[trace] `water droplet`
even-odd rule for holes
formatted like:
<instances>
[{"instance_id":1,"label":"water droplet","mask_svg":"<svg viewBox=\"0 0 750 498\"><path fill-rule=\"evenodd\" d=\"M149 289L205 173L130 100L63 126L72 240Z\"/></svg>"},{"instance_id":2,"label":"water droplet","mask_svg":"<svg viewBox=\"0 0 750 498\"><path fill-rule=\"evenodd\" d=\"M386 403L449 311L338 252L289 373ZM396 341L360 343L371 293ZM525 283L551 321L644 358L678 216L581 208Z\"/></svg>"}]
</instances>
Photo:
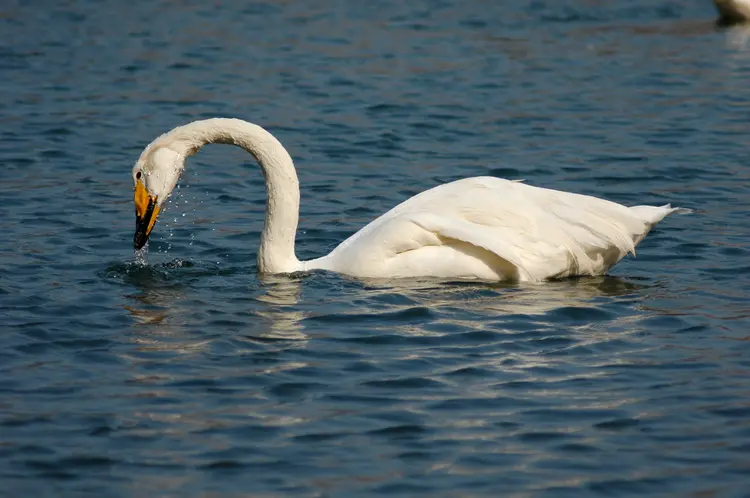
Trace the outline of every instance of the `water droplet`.
<instances>
[{"instance_id":1,"label":"water droplet","mask_svg":"<svg viewBox=\"0 0 750 498\"><path fill-rule=\"evenodd\" d=\"M148 262L148 244L147 244L139 250L134 250L134 254L135 264L139 266L147 266Z\"/></svg>"}]
</instances>

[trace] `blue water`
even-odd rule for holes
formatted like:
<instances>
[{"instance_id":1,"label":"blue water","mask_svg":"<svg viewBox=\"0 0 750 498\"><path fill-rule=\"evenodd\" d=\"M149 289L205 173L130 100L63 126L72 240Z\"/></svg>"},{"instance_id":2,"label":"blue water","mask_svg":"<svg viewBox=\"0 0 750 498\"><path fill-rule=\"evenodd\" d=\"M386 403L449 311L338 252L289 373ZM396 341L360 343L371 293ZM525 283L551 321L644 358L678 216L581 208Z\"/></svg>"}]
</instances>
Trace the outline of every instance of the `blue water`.
<instances>
[{"instance_id":1,"label":"blue water","mask_svg":"<svg viewBox=\"0 0 750 498\"><path fill-rule=\"evenodd\" d=\"M304 496L557 497L626 496L739 497L750 493L750 28L718 29L710 0L703 1L330 1L278 2L128 1L14 2L0 6L0 494L4 496ZM131 167L152 138L178 124L216 115L239 117L266 126L295 157L303 192L297 254L302 258L321 256L378 214L423 189L466 176L495 175L633 204L670 202L697 210L694 215L670 217L607 276L534 286L416 281L361 281L328 273L260 278L254 264L266 197L258 168L242 149L212 145L188 162L188 170L152 235L147 267L134 264Z\"/></svg>"}]
</instances>

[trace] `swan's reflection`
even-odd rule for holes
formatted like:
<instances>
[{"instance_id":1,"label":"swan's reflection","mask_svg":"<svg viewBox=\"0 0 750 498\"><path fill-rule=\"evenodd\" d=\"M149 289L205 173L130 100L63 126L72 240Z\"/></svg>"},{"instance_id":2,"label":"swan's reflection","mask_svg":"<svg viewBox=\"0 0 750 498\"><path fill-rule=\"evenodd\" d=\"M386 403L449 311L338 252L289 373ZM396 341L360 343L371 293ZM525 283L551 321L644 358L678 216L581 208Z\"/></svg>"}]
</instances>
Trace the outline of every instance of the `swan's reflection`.
<instances>
[{"instance_id":1,"label":"swan's reflection","mask_svg":"<svg viewBox=\"0 0 750 498\"><path fill-rule=\"evenodd\" d=\"M514 314L533 315L541 315L562 307L595 307L594 299L602 297L614 298L636 293L645 286L618 277L604 276L600 277L560 280L537 285L527 285L467 282L409 281L394 282L371 280L365 281L367 292L373 294L394 293L404 295L426 307L459 306L469 311L482 313L489 316Z\"/></svg>"},{"instance_id":2,"label":"swan's reflection","mask_svg":"<svg viewBox=\"0 0 750 498\"><path fill-rule=\"evenodd\" d=\"M609 276L598 277L564 280L535 285L421 281L384 282L368 281L361 290L339 297L343 301L354 301L359 307L351 319L361 321L361 312L372 323L365 332L371 334L381 333L417 337L434 337L437 348L431 351L403 349L395 357L406 355L413 358L423 355L441 355L441 337L446 337L448 347L456 342L449 337L455 334L484 330L506 335L487 336L490 340L525 345L529 352L514 349L512 353L502 346L487 348L480 359L465 357L456 360L467 366L480 364L503 371L513 370L519 376L527 376L529 369L551 365L561 361L556 355L539 355L540 347L528 342L539 337L537 333L553 335L575 334L574 345L581 346L605 342L642 330L641 321L650 315L639 307L639 302L648 299L650 284ZM622 303L617 313L601 312L616 302ZM430 310L431 314L423 317L419 314L409 315L421 307ZM339 310L344 306L329 299L327 305ZM397 312L403 312L402 316L392 317ZM512 367L505 364L511 357ZM489 391L488 398L497 395ZM575 375L581 377L581 372L576 370ZM570 343L563 342L562 349Z\"/></svg>"},{"instance_id":3,"label":"swan's reflection","mask_svg":"<svg viewBox=\"0 0 750 498\"><path fill-rule=\"evenodd\" d=\"M295 308L299 301L302 277L295 276L262 274L258 276L261 292L254 298L263 306L254 313L268 321L268 329L261 331L261 337L268 339L284 339L303 340L308 338L302 331L301 321L305 318L305 313Z\"/></svg>"},{"instance_id":4,"label":"swan's reflection","mask_svg":"<svg viewBox=\"0 0 750 498\"><path fill-rule=\"evenodd\" d=\"M750 24L738 24L730 27L726 28L726 36L727 44L730 48L741 51L740 53L750 54Z\"/></svg>"},{"instance_id":5,"label":"swan's reflection","mask_svg":"<svg viewBox=\"0 0 750 498\"><path fill-rule=\"evenodd\" d=\"M139 293L126 296L131 303L124 306L133 319L136 327L131 335L131 340L139 345L139 350L167 350L182 354L190 354L205 349L209 341L202 339L197 340L191 336L186 328L186 318L190 312L188 306L184 304L185 298L184 293L178 288L165 288L143 287Z\"/></svg>"},{"instance_id":6,"label":"swan's reflection","mask_svg":"<svg viewBox=\"0 0 750 498\"><path fill-rule=\"evenodd\" d=\"M205 296L199 296L197 291L180 282L183 268L162 268L149 267L126 276L126 280L136 288L138 292L127 294L124 309L128 311L136 326L133 340L151 349L169 349L175 351L192 352L209 344L211 339L205 338L196 341L196 334L190 331L200 327L206 309L228 316L245 314L245 318L235 321L247 323L245 328L226 331L250 339L277 339L296 340L307 339L301 331L305 314L297 308L301 286L301 277L278 275L268 275L258 276L258 285L255 292L248 292L247 299L238 311L236 300L229 304L226 299L218 299L212 294L212 302L201 301Z\"/></svg>"},{"instance_id":7,"label":"swan's reflection","mask_svg":"<svg viewBox=\"0 0 750 498\"><path fill-rule=\"evenodd\" d=\"M441 318L425 317L425 322L449 320L472 321L471 315L489 319L511 315L523 315L539 317L560 308L595 308L601 305L602 297L608 302L614 298L637 295L644 286L633 281L610 276L567 280L536 285L524 285L478 282L474 281L450 282L432 279L396 280L356 279L329 274L307 275L258 275L255 290L248 293L248 300L240 300L240 310L236 299L216 299L210 304L186 297L192 293L184 285L148 281L137 282L138 293L127 296L129 302L125 307L137 325L133 340L148 349L168 349L175 352L192 353L208 347L217 334L195 335L196 328L212 327L211 323L201 325L207 305L222 317L241 316L239 329L227 330L227 335L253 342L307 340L305 319L311 316L334 315L344 318L347 314L362 315L372 314L377 323L377 314L412 310L421 307L431 310L448 310ZM429 333L418 317L399 324L399 320L389 321L388 326L412 334ZM313 296L310 303L300 304L303 284L311 288L324 279L325 295Z\"/></svg>"}]
</instances>

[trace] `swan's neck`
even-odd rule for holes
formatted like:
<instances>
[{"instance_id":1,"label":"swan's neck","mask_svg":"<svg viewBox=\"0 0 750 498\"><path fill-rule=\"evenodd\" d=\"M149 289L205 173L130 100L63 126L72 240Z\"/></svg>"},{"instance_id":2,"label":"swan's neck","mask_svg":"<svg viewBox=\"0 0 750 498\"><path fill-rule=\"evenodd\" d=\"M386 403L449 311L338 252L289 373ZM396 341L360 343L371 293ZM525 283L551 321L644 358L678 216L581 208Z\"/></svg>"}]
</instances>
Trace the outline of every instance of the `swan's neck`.
<instances>
[{"instance_id":1,"label":"swan's neck","mask_svg":"<svg viewBox=\"0 0 750 498\"><path fill-rule=\"evenodd\" d=\"M194 154L205 144L214 143L231 144L241 147L254 156L262 170L266 185L267 199L264 225L258 255L258 268L260 272L275 273L288 273L301 270L301 265L295 254L295 237L298 223L300 195L298 178L290 155L277 139L262 127L237 119L215 118L196 122L174 129L163 137L171 135L168 146L187 156Z\"/></svg>"}]
</instances>

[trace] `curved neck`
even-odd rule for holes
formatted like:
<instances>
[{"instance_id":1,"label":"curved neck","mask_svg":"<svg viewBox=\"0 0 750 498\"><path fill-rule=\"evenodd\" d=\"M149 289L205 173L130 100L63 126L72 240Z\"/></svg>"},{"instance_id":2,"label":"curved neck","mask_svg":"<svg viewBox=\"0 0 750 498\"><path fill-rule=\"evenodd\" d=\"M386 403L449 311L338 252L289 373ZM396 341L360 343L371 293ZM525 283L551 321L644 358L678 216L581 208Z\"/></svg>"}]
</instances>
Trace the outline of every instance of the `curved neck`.
<instances>
[{"instance_id":1,"label":"curved neck","mask_svg":"<svg viewBox=\"0 0 750 498\"><path fill-rule=\"evenodd\" d=\"M265 180L267 197L264 228L262 233L258 257L258 268L260 272L275 273L288 273L300 270L301 265L295 254L295 237L298 224L300 195L298 178L290 155L277 139L262 127L238 119L214 118L195 122L176 128L154 141L151 146L159 146L159 142L187 157L199 151L202 146L212 143L230 144L241 147L253 155L260 166Z\"/></svg>"}]
</instances>

